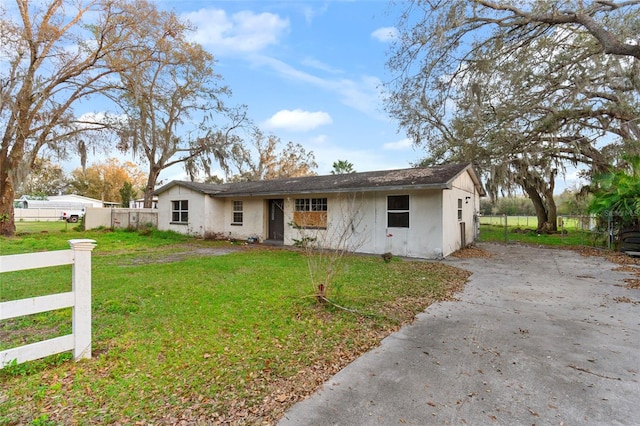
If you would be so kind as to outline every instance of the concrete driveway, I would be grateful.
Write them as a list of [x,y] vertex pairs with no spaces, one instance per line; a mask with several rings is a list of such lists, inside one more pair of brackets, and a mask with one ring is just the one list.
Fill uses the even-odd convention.
[[474,272],[458,301],[433,304],[410,325],[384,340],[380,346],[361,357],[333,377],[314,395],[291,408],[279,422],[279,426],[305,425],[640,425],[640,290],[625,289],[623,279],[631,276],[627,273],[612,271],[617,266],[598,257],[583,257],[571,251],[508,245],[482,244],[481,248],[494,254],[491,258],[461,259],[451,258],[444,262]]

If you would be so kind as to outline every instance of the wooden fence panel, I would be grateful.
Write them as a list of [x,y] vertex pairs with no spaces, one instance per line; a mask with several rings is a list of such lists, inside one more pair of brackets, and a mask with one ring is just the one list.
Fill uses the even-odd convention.
[[0,256],[0,273],[7,272],[11,272],[29,269],[33,269],[72,264],[73,262],[73,250],[61,250],[63,251],[41,252],[35,253]]
[[17,300],[7,301],[0,303],[0,320],[70,307],[73,307],[72,322],[73,330],[72,334],[18,347],[0,351],[0,369],[13,362],[21,363],[73,349],[75,359],[91,358],[91,252],[95,246],[95,240],[80,239],[68,240],[72,250],[0,256],[0,273],[72,264],[72,291],[68,292]]
[[38,297],[9,301],[0,303],[0,320],[3,320],[23,316],[70,307],[74,306],[75,296],[73,292],[67,292]]

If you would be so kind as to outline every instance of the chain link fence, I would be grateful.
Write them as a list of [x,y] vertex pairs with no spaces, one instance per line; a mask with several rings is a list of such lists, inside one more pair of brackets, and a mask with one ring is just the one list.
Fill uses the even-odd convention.
[[498,241],[505,242],[542,243],[550,245],[584,246],[611,249],[615,244],[614,224],[611,220],[603,221],[594,216],[565,215],[557,217],[557,232],[550,233],[537,231],[538,225],[536,216],[484,215],[479,217],[480,229],[480,241]]

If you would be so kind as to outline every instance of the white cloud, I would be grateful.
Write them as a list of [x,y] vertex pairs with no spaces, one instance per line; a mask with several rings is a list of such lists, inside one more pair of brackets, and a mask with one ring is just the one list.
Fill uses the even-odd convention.
[[309,139],[309,143],[320,146],[324,145],[327,141],[328,140],[328,136],[324,134],[320,134],[322,135],[316,135]]
[[308,67],[313,68],[333,74],[339,74],[343,72],[339,69],[333,67],[314,58],[308,57],[302,61],[302,64]]
[[378,119],[386,119],[379,109],[383,95],[379,88],[383,86],[381,82],[377,77],[364,75],[358,80],[344,78],[340,79],[322,78],[295,68],[288,64],[274,58],[255,55],[251,58],[255,66],[268,66],[281,75],[282,78],[289,80],[296,80],[301,82],[308,83],[339,95],[342,103],[364,113],[371,115]]
[[382,84],[379,78],[372,76],[362,76],[360,81],[348,79],[342,79],[331,84],[335,91],[341,94],[343,99],[343,103],[357,110],[373,115],[379,116],[381,112],[377,109],[381,105],[382,95],[379,89]]
[[195,12],[185,13],[183,17],[198,27],[192,40],[212,49],[215,54],[239,52],[254,52],[259,51],[270,45],[278,44],[280,38],[289,31],[290,21],[272,13],[264,13],[256,14],[250,11],[242,11],[229,16],[223,9],[201,9]]
[[392,150],[396,151],[403,150],[408,150],[412,148],[413,144],[413,143],[410,138],[407,138],[397,141],[383,144],[383,149],[386,150]]
[[396,27],[383,27],[371,32],[371,36],[379,41],[384,42],[388,42],[392,41],[397,38],[398,34]]
[[128,121],[128,117],[124,114],[112,114],[104,112],[85,112],[78,117],[77,120],[76,127],[89,130],[98,130],[102,129],[104,124],[125,123]]
[[311,5],[305,4],[302,10],[305,20],[307,24],[311,24],[315,17],[323,15],[328,9],[328,2],[326,2],[319,7],[313,7],[316,5]]
[[381,170],[401,169],[410,167],[409,162],[399,158],[395,158],[385,155],[378,150],[366,149],[351,149],[344,145],[339,146],[326,144],[320,147],[312,145],[308,146],[313,152],[319,167],[317,172],[322,175],[329,174],[332,169],[333,162],[340,160],[346,160],[350,162],[354,165],[354,169],[358,172]]
[[304,111],[300,109],[293,110],[280,110],[265,122],[265,127],[272,129],[283,129],[293,131],[308,131],[323,125],[332,123],[332,120],[329,114],[321,111],[315,112]]

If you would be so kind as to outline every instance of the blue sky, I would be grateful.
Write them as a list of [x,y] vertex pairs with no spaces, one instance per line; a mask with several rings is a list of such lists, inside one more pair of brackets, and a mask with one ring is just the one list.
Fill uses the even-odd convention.
[[[283,143],[294,141],[315,154],[319,174],[328,174],[335,160],[349,160],[357,171],[381,170],[408,167],[421,156],[382,109],[382,84],[391,77],[385,70],[386,55],[399,9],[392,9],[388,0],[352,1],[244,1],[158,0],[159,8],[175,11],[198,27],[194,38],[215,56],[217,62],[216,69],[233,93],[228,102],[232,104],[247,104],[251,118],[266,132],[280,137]],[[161,174],[163,180],[180,178],[180,169]]]
[[[315,154],[318,174],[329,174],[336,160],[349,160],[357,171],[385,170],[409,167],[423,156],[410,142],[383,110],[382,84],[392,77],[386,70],[385,64],[396,22],[402,6],[393,5],[391,0],[221,0],[151,0],[162,10],[173,11],[196,26],[194,39],[213,55],[216,61],[214,70],[222,76],[222,83],[231,89],[233,95],[224,102],[229,106],[246,104],[249,116],[265,133],[277,135],[285,146],[290,140]],[[103,113],[107,106],[94,100],[78,103],[74,109],[76,115]],[[87,165],[104,161],[106,157],[114,156],[131,162],[132,156],[97,151],[88,153]],[[180,165],[161,172],[160,181],[188,178]],[[66,170],[70,171],[80,166],[79,158],[71,158],[61,163]],[[0,4],[15,13],[14,0],[0,0]],[[139,164],[142,171],[147,171],[147,164]],[[218,176],[224,176],[221,170],[217,170]]]
[[[335,160],[349,160],[357,171],[383,170],[409,167],[424,156],[424,152],[413,147],[411,142],[384,111],[382,85],[393,78],[385,66],[396,22],[405,4],[389,0],[221,0],[155,0],[160,9],[174,11],[197,27],[194,38],[215,56],[215,68],[234,94],[227,100],[227,105],[247,104],[249,116],[266,132],[278,136],[284,145],[290,141],[301,144],[307,151],[313,151],[318,165],[317,174],[329,174]],[[181,166],[161,172],[160,179],[164,184],[173,179],[188,179]],[[98,105],[83,102],[76,107],[76,115],[101,112]],[[88,164],[105,161],[105,152],[89,152]],[[557,182],[556,191],[575,181],[575,171],[570,170],[566,183],[561,177]],[[69,172],[79,166],[79,159],[62,163]],[[0,0],[9,9],[16,8],[12,0]],[[106,153],[130,161],[132,157]],[[147,164],[139,164],[142,171],[147,171]]]

